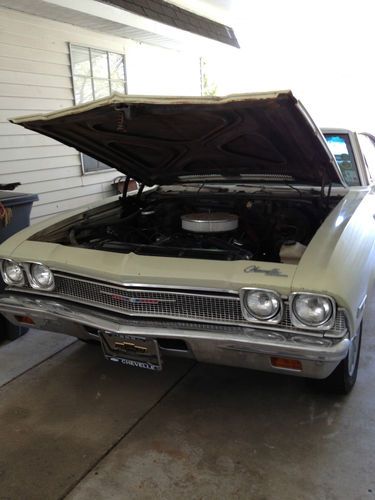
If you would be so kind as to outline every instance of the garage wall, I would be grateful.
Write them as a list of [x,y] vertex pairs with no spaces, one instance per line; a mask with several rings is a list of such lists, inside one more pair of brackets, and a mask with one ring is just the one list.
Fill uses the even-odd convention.
[[115,193],[112,182],[120,174],[112,169],[103,173],[82,174],[80,156],[76,150],[64,146],[53,140],[9,123],[7,119],[16,116],[50,111],[73,105],[73,99],[68,42],[111,51],[124,52],[126,56],[129,93],[154,94],[196,95],[200,93],[199,57],[193,57],[173,51],[102,34],[73,26],[0,8],[0,183],[20,181],[23,185],[16,189],[20,192],[38,193],[39,199],[32,210],[32,220],[36,221],[53,214],[110,196]]

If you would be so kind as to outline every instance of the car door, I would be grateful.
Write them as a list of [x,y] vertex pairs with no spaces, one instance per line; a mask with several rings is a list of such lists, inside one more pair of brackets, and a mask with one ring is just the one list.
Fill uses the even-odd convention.
[[371,184],[375,184],[375,140],[371,135],[363,133],[357,134],[358,140],[361,150],[363,157],[364,163],[367,169]]
[[334,156],[344,179],[348,186],[354,186],[367,185],[368,181],[367,177],[359,167],[361,163],[359,162],[356,154],[355,141],[355,134],[349,130],[337,129],[323,129],[323,133],[329,148]]

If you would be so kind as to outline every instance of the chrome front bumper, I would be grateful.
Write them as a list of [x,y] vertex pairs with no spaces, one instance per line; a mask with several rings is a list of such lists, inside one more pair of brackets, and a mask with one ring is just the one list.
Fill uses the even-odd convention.
[[[172,322],[154,322],[130,319],[123,316],[63,301],[43,298],[21,294],[3,293],[0,297],[0,312],[13,324],[25,326],[20,317],[27,316],[32,318],[34,328],[71,335],[83,339],[99,339],[98,331],[108,331],[148,338],[178,340],[183,341],[187,348],[169,348],[160,340],[161,352],[195,358],[197,361],[241,367],[313,378],[326,378],[347,354],[350,342],[347,337],[338,340],[303,334],[279,332],[252,327],[234,328],[228,326],[227,330],[219,330],[213,325],[205,325],[203,330],[198,322],[195,330],[189,323],[189,329]],[[274,367],[271,363],[271,357],[277,357],[301,360],[303,370],[294,370]]]

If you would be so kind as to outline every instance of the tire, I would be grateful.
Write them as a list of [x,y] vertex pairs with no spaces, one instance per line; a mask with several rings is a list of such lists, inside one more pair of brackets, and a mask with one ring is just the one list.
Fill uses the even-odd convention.
[[27,327],[17,326],[13,325],[13,324],[6,320],[6,318],[1,315],[0,316],[0,341],[1,339],[8,340],[14,340],[20,337],[25,334],[29,330]]
[[99,346],[100,344],[100,340],[92,339],[84,339],[80,338],[79,340],[85,343],[86,344],[90,345]]
[[362,335],[362,321],[347,356],[340,363],[332,373],[332,374],[325,379],[312,381],[314,386],[321,391],[334,394],[345,395],[350,393],[354,386],[357,378],[359,364]]

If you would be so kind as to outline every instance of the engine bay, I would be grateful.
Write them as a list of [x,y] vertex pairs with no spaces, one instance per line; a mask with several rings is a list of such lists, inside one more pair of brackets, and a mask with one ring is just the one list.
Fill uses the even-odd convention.
[[[295,196],[277,196],[271,193],[230,193],[188,192],[168,193],[155,191],[141,196],[130,196],[117,202],[108,209],[93,213],[89,211],[83,214],[79,220],[62,229],[61,227],[47,235],[43,233],[43,241],[53,241],[66,245],[122,253],[134,253],[140,255],[193,258],[231,261],[236,260],[254,260],[274,262],[280,262],[280,252],[288,245],[306,247],[321,224],[338,200],[323,198],[316,193],[303,197],[296,192]],[[41,235],[36,234],[32,239],[42,240]]]

